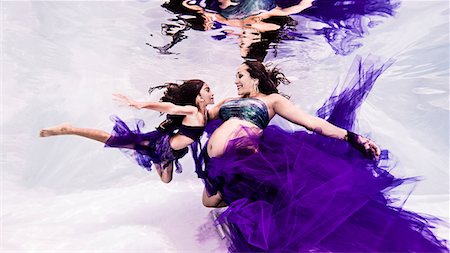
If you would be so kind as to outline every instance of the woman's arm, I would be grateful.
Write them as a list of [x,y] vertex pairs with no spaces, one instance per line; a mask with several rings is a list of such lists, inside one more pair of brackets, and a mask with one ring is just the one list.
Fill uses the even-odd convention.
[[190,0],[184,0],[182,3],[183,6],[198,13],[210,18],[214,21],[215,20],[221,23],[229,26],[240,27],[241,25],[241,21],[237,19],[228,19],[217,13],[211,13],[204,10],[204,8],[196,4],[189,4]]
[[189,4],[190,0],[184,0],[182,3],[182,4],[185,8],[199,12],[204,11],[204,9],[200,6],[196,4]]
[[271,17],[274,16],[286,16],[294,14],[299,13],[308,8],[311,7],[314,0],[303,0],[298,4],[290,7],[284,8],[277,7],[269,11],[256,15],[256,17],[258,17],[262,19],[266,19]]
[[278,95],[274,95],[273,108],[276,114],[277,114],[293,123],[300,125],[310,130],[323,135],[347,141],[354,147],[364,153],[377,159],[379,158],[381,152],[378,146],[372,141],[362,136],[355,134],[332,124],[321,118],[309,114],[298,108],[291,102],[283,96],[276,94]]
[[121,94],[113,94],[116,100],[123,103],[135,108],[140,109],[148,109],[175,115],[191,115],[197,113],[198,109],[196,107],[187,105],[188,106],[179,106],[169,102],[140,102],[130,99],[126,96]]
[[215,20],[225,25],[226,25],[234,27],[239,27],[239,28],[243,26],[244,22],[243,20],[239,19],[228,19],[219,14],[216,13],[214,14],[211,13],[210,15],[213,15]]
[[280,95],[276,95],[273,104],[273,108],[275,113],[295,124],[300,125],[310,130],[321,134],[327,136],[344,140],[347,134],[346,130],[338,127],[322,119],[309,114],[298,108],[290,101],[284,97]]

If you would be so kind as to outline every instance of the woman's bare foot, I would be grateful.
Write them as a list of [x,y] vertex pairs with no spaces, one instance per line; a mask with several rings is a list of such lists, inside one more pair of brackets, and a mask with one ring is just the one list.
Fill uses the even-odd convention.
[[70,128],[72,127],[70,124],[66,123],[58,125],[51,127],[42,129],[40,132],[40,137],[45,137],[57,135],[66,134],[68,133]]

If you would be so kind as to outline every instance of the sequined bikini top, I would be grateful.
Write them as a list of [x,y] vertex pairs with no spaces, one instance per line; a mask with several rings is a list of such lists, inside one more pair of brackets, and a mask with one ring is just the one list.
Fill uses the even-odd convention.
[[267,106],[262,100],[254,98],[239,98],[241,99],[231,100],[226,102],[220,107],[219,114],[220,118],[224,121],[234,117],[243,120],[247,121],[254,124],[263,130],[267,126],[270,120]]
[[222,10],[219,10],[219,14],[228,19],[243,19],[250,16],[258,14],[264,11],[268,11],[276,7],[276,0],[240,0],[238,4],[234,6],[230,6]]

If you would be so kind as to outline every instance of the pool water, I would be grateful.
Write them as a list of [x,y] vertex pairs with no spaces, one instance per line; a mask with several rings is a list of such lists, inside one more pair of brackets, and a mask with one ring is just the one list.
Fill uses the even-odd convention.
[[[2,167],[2,250],[18,252],[106,251],[119,252],[226,252],[226,246],[211,223],[210,210],[201,205],[202,184],[194,174],[189,155],[183,159],[184,173],[174,175],[174,180],[168,185],[161,183],[156,173],[144,171],[116,150],[104,149],[101,144],[75,137],[38,138],[39,129],[64,122],[70,122],[76,126],[97,128],[109,131],[113,125],[109,118],[113,113],[125,118],[143,118],[149,131],[163,119],[158,112],[133,110],[113,102],[111,94],[119,92],[141,100],[157,100],[162,93],[147,94],[148,87],[166,82],[196,78],[203,79],[212,87],[217,101],[236,94],[234,83],[235,70],[243,60],[237,36],[225,36],[222,40],[214,39],[225,30],[238,30],[228,27],[203,32],[185,29],[182,40],[163,50],[157,48],[171,43],[173,37],[161,33],[162,25],[172,23],[175,15],[161,8],[162,1],[146,1],[36,1],[5,1],[1,3],[2,21],[1,161]],[[333,38],[344,37],[332,42],[316,31],[330,26],[305,16],[292,16],[296,23],[290,30],[291,37],[271,45],[264,60],[278,65],[292,82],[281,89],[297,105],[310,113],[315,113],[338,84],[344,82],[346,74],[356,55],[371,56],[382,62],[392,59],[396,62],[381,75],[359,113],[357,131],[370,137],[382,147],[391,151],[397,164],[393,174],[404,177],[421,177],[419,184],[407,186],[413,190],[404,208],[436,216],[447,222],[449,218],[449,8],[448,1],[403,1],[392,16],[368,16],[362,18],[364,33],[357,36],[340,29]],[[448,228],[441,224],[435,231],[440,237],[449,239]],[[276,118],[274,122],[290,129],[296,127]],[[346,36],[352,40],[344,44]]]

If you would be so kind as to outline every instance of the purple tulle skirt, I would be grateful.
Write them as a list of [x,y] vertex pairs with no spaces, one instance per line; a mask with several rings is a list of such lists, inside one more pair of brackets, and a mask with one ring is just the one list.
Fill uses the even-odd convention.
[[[210,194],[221,193],[224,201],[230,206],[217,218],[218,225],[225,227],[230,243],[229,248],[230,252],[448,252],[446,242],[435,237],[431,230],[438,219],[417,214],[403,209],[391,195],[391,190],[400,185],[417,182],[416,178],[396,178],[390,172],[392,167],[388,151],[384,150],[379,161],[370,160],[344,141],[302,131],[288,132],[272,124],[264,130],[262,136],[250,134],[230,140],[223,156],[207,159],[206,169],[203,174],[206,189]],[[352,129],[357,110],[379,76],[392,62],[385,63],[380,66],[358,57],[355,62],[342,92],[331,97],[318,112],[318,115],[343,128]],[[253,132],[251,128],[241,127],[238,131]],[[243,136],[237,132],[235,136]]]
[[[388,171],[384,160],[381,164],[367,159],[345,142],[302,131],[290,133],[275,126],[269,126],[261,137],[240,137],[229,142],[224,156],[211,159],[208,165],[207,189],[210,193],[221,192],[224,200],[230,206],[219,218],[217,222],[229,228],[230,252],[431,252],[447,252],[445,244],[437,239],[430,230],[433,219],[428,219],[417,214],[392,205],[392,201],[389,197],[389,190],[401,184],[416,181],[412,178],[402,179],[393,177]],[[385,153],[383,159],[387,158]]]
[[111,120],[115,122],[111,135],[105,144],[105,147],[109,147],[120,148],[121,151],[129,157],[136,161],[139,165],[149,171],[151,171],[151,167],[153,163],[160,164],[165,167],[171,162],[175,162],[176,172],[181,173],[182,169],[181,164],[177,161],[188,152],[188,147],[180,150],[173,150],[170,146],[169,140],[172,134],[170,133],[163,133],[157,130],[150,132],[144,133],[140,130],[145,126],[143,120],[138,119],[132,124],[128,125],[117,116],[112,116]]

